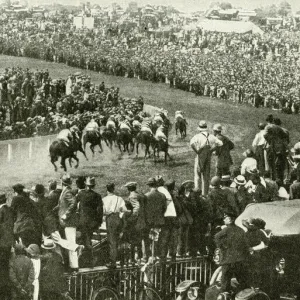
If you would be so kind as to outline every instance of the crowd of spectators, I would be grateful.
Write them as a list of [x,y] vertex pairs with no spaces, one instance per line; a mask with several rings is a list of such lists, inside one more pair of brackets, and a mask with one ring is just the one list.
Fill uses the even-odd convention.
[[8,139],[28,137],[39,135],[43,135],[54,134],[65,128],[76,125],[82,130],[93,116],[97,121],[105,120],[110,116],[130,112],[134,114],[140,113],[143,107],[143,98],[135,99],[124,98],[119,95],[119,88],[111,87],[106,87],[104,82],[97,86],[91,82],[90,77],[82,76],[76,73],[66,79],[52,79],[49,74],[48,70],[38,70],[32,71],[19,68],[7,68],[0,77],[0,139]]
[[207,32],[200,29],[183,33],[172,30],[166,35],[156,36],[147,32],[143,35],[134,33],[134,31],[125,32],[120,30],[111,31],[108,26],[88,31],[75,31],[71,22],[66,22],[41,30],[38,25],[27,27],[18,23],[6,24],[1,27],[2,32],[0,53],[10,55],[31,57],[63,63],[73,66],[120,76],[134,77],[155,82],[167,82],[173,87],[193,92],[197,95],[202,95],[230,99],[239,103],[244,102],[253,104],[257,107],[262,106],[270,107],[289,113],[298,113],[299,107],[299,90],[298,86],[299,70],[299,33],[288,29],[268,32],[262,35],[258,34],[246,34]]

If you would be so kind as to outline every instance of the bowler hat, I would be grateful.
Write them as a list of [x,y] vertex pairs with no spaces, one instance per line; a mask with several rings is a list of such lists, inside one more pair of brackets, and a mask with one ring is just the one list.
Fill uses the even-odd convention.
[[43,195],[45,192],[45,187],[41,184],[37,184],[33,187],[33,191],[38,195]]
[[95,178],[93,177],[87,177],[85,183],[87,186],[95,186],[96,185]]
[[207,124],[205,120],[201,120],[198,125],[198,130],[201,131],[206,131],[207,129]]
[[214,187],[220,186],[220,181],[221,183],[220,177],[216,176],[212,177],[210,184],[213,188]]
[[17,183],[19,184],[12,185],[14,186],[12,187],[15,192],[20,193],[23,191],[25,187],[21,184]]
[[128,188],[135,187],[137,186],[137,182],[128,182],[123,186]]
[[7,200],[6,195],[5,194],[1,194],[0,197],[0,205],[5,204]]
[[64,174],[61,179],[62,180],[62,184],[67,185],[71,185],[72,183],[72,182],[71,178],[69,174]]
[[25,251],[32,257],[38,257],[40,254],[40,249],[38,245],[34,244],[30,244],[26,249],[25,247]]

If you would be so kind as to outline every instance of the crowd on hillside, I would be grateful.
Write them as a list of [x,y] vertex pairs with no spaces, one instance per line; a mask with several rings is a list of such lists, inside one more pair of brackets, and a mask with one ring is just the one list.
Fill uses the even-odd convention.
[[[11,289],[15,298],[28,296],[35,298],[40,284],[40,293],[48,299],[59,297],[69,297],[62,277],[65,269],[76,273],[79,267],[88,266],[93,268],[96,255],[103,256],[105,252],[94,253],[93,243],[94,233],[105,223],[109,256],[106,262],[106,267],[114,269],[119,263],[137,265],[149,262],[158,262],[165,264],[168,260],[175,261],[180,257],[206,255],[212,257],[216,244],[223,252],[223,242],[227,245],[219,235],[233,226],[234,219],[243,212],[249,204],[275,201],[299,199],[300,195],[299,172],[292,172],[289,183],[284,179],[285,166],[281,164],[281,154],[286,153],[288,141],[288,131],[281,126],[280,120],[269,115],[266,124],[260,123],[258,132],[253,141],[253,150],[249,149],[244,153],[245,159],[238,168],[232,169],[231,153],[235,144],[222,134],[222,126],[215,123],[211,135],[205,121],[199,121],[198,132],[190,141],[191,148],[196,152],[195,179],[177,183],[171,178],[151,177],[145,183],[149,189],[147,193],[143,193],[144,187],[132,181],[123,184],[128,192],[120,195],[114,182],[106,183],[106,195],[100,195],[97,191],[96,180],[92,177],[76,177],[76,188],[70,175],[64,173],[60,182],[50,181],[48,191],[42,183],[37,184],[29,191],[20,183],[13,186],[14,196],[8,200],[5,194],[0,195],[0,221],[1,269],[2,275],[0,285],[4,295]],[[227,252],[222,253],[223,267],[227,266],[246,273],[245,265],[239,263],[253,259],[250,255],[262,241],[260,235],[249,236],[249,242],[241,243],[246,238],[242,229],[234,229],[241,233],[232,236],[230,247],[237,253],[243,250],[243,259],[237,263],[236,258]],[[264,230],[266,225],[264,220],[252,220],[247,223],[250,229]],[[211,177],[210,171],[212,151],[217,157],[216,176]],[[300,142],[294,146],[295,160],[299,158]],[[231,275],[228,273],[221,283],[225,290]],[[87,260],[81,266],[78,258],[88,252]],[[129,245],[126,257],[120,249],[123,244]],[[267,249],[268,239],[264,238],[265,247],[258,250]],[[275,148],[276,159],[272,152]],[[13,245],[14,252],[10,253]],[[266,162],[264,152],[268,158]]]
[[250,103],[257,107],[265,106],[288,113],[299,113],[299,89],[298,85],[299,71],[299,33],[285,29],[279,31],[272,31],[262,35],[256,34],[244,34],[208,32],[200,30],[187,32],[183,34],[171,31],[164,37],[157,37],[149,33],[135,36],[132,32],[110,31],[105,27],[100,30],[88,31],[75,31],[72,25],[67,23],[43,30],[37,26],[20,28],[12,23],[1,27],[2,32],[0,53],[9,55],[24,56],[64,63],[68,65],[103,72],[120,76],[136,77],[155,82],[167,82],[173,87],[193,92],[197,95],[202,95],[230,99],[239,103],[243,102]]
[[110,116],[125,115],[129,113],[135,115],[141,113],[143,106],[143,98],[136,99],[124,98],[119,95],[119,88],[111,87],[106,87],[104,82],[98,85],[93,84],[90,78],[79,74],[70,76],[66,79],[52,79],[49,74],[48,70],[38,70],[32,71],[19,68],[7,68],[0,77],[0,140],[35,136],[36,135],[44,135],[57,133],[63,129],[75,125],[82,129],[90,120],[93,116],[97,121],[105,120]]

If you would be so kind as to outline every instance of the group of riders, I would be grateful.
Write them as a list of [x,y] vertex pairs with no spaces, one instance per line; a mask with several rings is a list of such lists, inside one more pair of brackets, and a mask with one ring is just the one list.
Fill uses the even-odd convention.
[[[155,155],[155,149],[158,155],[161,150],[168,156],[168,134],[172,125],[168,117],[168,111],[156,108],[153,116],[143,110],[143,104],[134,112],[130,110],[124,110],[115,114],[102,115],[98,112],[92,113],[90,115],[89,121],[85,124],[73,122],[73,124],[67,124],[66,127],[59,132],[54,142],[57,147],[50,146],[51,163],[56,162],[59,156],[62,157],[62,167],[65,169],[64,159],[72,157],[77,160],[74,156],[78,150],[85,155],[85,148],[87,143],[90,143],[90,148],[94,155],[94,147],[98,145],[101,153],[103,150],[101,142],[104,141],[111,150],[114,144],[119,147],[121,152],[126,151],[130,154],[134,149],[135,144],[138,156],[138,144],[145,144],[145,157],[150,154],[150,147],[152,147]],[[175,116],[176,134],[178,129],[183,137],[186,135],[186,127],[187,123],[183,111],[176,111]]]

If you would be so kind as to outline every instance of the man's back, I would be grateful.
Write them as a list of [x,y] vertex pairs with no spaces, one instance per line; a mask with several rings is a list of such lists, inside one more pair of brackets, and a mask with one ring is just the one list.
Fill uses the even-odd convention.
[[218,233],[215,236],[215,240],[216,244],[221,250],[221,265],[234,263],[247,260],[249,256],[249,248],[245,233],[243,229],[233,224],[228,225]]
[[147,222],[149,226],[160,226],[164,224],[164,214],[166,210],[167,206],[167,200],[164,194],[161,193],[156,190],[148,192],[145,196],[146,196],[145,210],[146,218],[146,222]]
[[298,181],[294,182],[290,187],[290,200],[299,199],[300,199],[300,182]]

